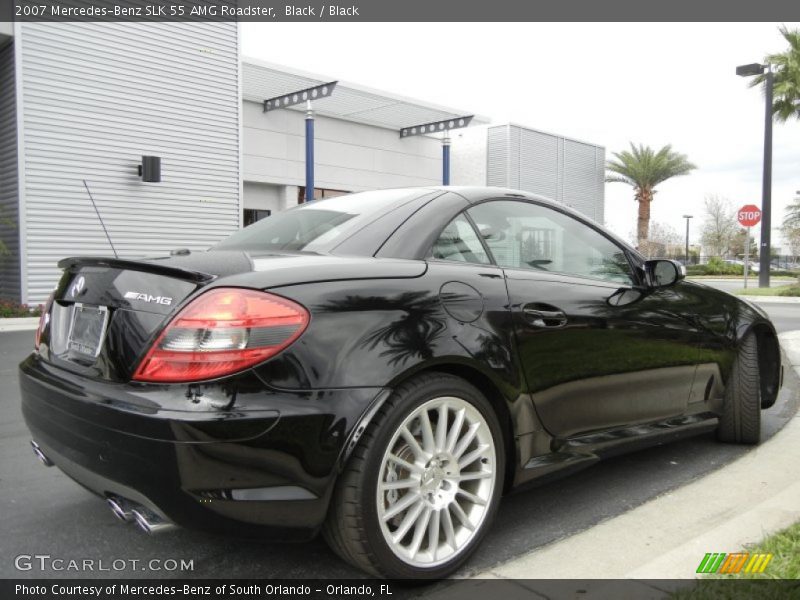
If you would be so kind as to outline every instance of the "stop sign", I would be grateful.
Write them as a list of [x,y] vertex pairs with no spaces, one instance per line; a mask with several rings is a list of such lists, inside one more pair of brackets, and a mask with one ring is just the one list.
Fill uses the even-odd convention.
[[762,213],[760,209],[756,205],[748,204],[739,209],[737,214],[738,222],[744,227],[751,227],[756,225],[760,222]]

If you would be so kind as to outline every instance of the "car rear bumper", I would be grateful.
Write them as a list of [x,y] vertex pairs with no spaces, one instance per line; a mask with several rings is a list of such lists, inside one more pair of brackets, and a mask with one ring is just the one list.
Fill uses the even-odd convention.
[[[121,384],[92,381],[48,364],[33,354],[19,366],[23,416],[40,451],[67,475],[99,496],[118,496],[178,525],[223,534],[276,539],[306,539],[314,536],[325,518],[332,489],[356,425],[381,395],[378,388],[300,391],[273,391],[250,373],[205,386]],[[230,399],[223,408],[203,405],[203,398]]]

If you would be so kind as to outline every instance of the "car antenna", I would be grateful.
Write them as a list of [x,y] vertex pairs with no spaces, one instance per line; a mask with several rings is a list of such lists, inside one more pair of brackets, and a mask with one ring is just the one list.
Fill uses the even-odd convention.
[[102,227],[108,240],[115,257],[115,258],[119,258],[118,254],[115,248],[101,216],[99,211],[93,198],[91,192],[87,183],[84,178],[83,182],[99,220]]

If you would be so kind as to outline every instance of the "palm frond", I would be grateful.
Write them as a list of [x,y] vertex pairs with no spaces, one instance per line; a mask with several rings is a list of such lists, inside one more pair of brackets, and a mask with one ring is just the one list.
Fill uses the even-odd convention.
[[606,177],[606,182],[618,182],[625,183],[639,189],[652,191],[655,186],[673,177],[685,175],[697,168],[685,155],[674,151],[669,144],[656,151],[648,146],[642,144],[638,145],[631,143],[630,150],[612,153],[614,158],[607,161],[606,169],[608,173]]
[[[766,55],[763,61],[772,66],[773,74],[773,101],[772,112],[777,121],[784,122],[792,118],[800,119],[800,29],[790,29],[784,25],[779,28],[779,32],[787,43],[788,47],[785,51]],[[760,87],[765,92],[766,73],[752,78],[749,83],[749,87]]]

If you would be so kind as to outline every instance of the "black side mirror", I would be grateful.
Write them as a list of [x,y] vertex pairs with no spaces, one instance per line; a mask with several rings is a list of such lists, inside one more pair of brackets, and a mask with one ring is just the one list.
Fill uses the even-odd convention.
[[661,288],[670,286],[685,278],[685,267],[676,261],[664,259],[654,259],[645,262],[645,270],[648,286],[654,288]]

